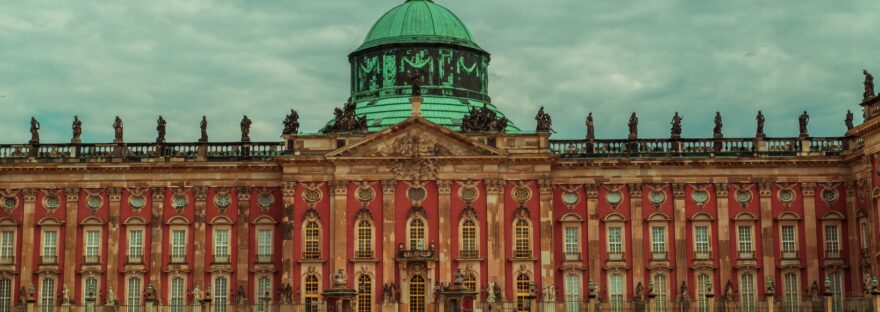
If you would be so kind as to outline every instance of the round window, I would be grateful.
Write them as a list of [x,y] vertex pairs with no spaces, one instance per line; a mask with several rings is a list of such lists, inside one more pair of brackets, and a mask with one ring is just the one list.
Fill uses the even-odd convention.
[[529,188],[525,187],[518,187],[513,190],[513,194],[512,195],[515,200],[521,202],[523,202],[529,199],[531,195],[531,192]]
[[579,200],[579,196],[578,193],[574,192],[566,192],[562,194],[562,199],[564,203],[568,205],[572,205],[576,204]]
[[691,196],[692,200],[696,203],[701,205],[706,203],[707,202],[709,198],[709,194],[707,191],[703,190],[697,190],[693,192],[692,191]]
[[795,196],[794,192],[791,190],[780,190],[779,193],[779,200],[783,202],[788,203],[792,202],[794,200]]
[[751,201],[752,196],[750,191],[744,190],[737,190],[735,194],[735,198],[739,203],[744,204],[745,204]]
[[836,201],[838,196],[837,191],[836,191],[832,189],[828,189],[823,191],[821,197],[822,195],[823,200],[830,203]]
[[612,191],[614,192],[610,192],[606,193],[606,199],[611,205],[615,205],[619,204],[622,200],[622,194],[618,191]]
[[414,188],[410,188],[407,192],[407,196],[410,200],[415,201],[421,201],[425,199],[426,195],[426,191],[424,188],[418,187],[412,187]]
[[258,200],[258,204],[262,207],[268,207],[272,205],[274,201],[274,196],[273,198],[272,194],[266,193],[264,193],[259,195]]
[[146,198],[144,196],[140,195],[130,196],[128,202],[131,208],[138,209],[140,209],[144,207],[146,202]]
[[231,197],[227,194],[220,194],[215,197],[215,205],[219,208],[223,209],[228,208],[231,204]]
[[462,200],[469,202],[471,202],[477,199],[478,195],[478,191],[475,187],[471,186],[466,186],[461,188],[460,192],[460,196]]
[[666,196],[665,192],[661,191],[654,191],[649,194],[649,199],[653,204],[657,205],[661,204],[666,200]]
[[359,201],[364,202],[368,202],[374,199],[375,195],[375,193],[373,189],[369,187],[362,187],[357,190],[356,196]]
[[322,198],[322,194],[319,190],[315,189],[308,189],[303,192],[303,200],[308,203],[311,204],[317,203]]
[[87,205],[91,210],[95,210],[99,209],[102,205],[103,204],[103,200],[100,196],[96,195],[89,195],[87,199]]
[[5,197],[3,201],[3,205],[5,209],[10,210],[16,208],[16,207],[18,203],[18,199],[15,197]]
[[46,208],[51,210],[56,209],[60,206],[60,200],[58,196],[54,195],[50,195],[44,198],[44,204]]
[[183,195],[173,196],[172,203],[173,207],[177,209],[177,210],[181,210],[187,206],[188,202],[187,197]]

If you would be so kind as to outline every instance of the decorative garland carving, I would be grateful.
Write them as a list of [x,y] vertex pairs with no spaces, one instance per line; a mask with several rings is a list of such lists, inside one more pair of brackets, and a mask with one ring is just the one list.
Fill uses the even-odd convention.
[[442,156],[451,154],[448,148],[441,144],[425,139],[421,136],[411,133],[394,140],[392,146],[393,152],[390,156],[402,156],[406,158],[395,161],[389,165],[389,171],[399,178],[406,180],[420,181],[436,179],[439,167],[433,159],[426,158],[423,156]]
[[361,203],[362,207],[366,207],[375,197],[376,193],[371,184],[371,183],[365,181],[360,183],[361,184],[356,191],[355,198]]
[[304,200],[309,208],[314,208],[316,204],[322,200],[323,196],[323,192],[321,191],[321,187],[324,183],[310,183],[304,185],[304,189],[301,195],[303,200]]
[[475,182],[471,180],[467,180],[462,182],[458,182],[460,186],[458,192],[458,196],[461,200],[465,202],[467,207],[471,207],[474,201],[478,199],[480,194],[479,189],[476,184],[480,182]]

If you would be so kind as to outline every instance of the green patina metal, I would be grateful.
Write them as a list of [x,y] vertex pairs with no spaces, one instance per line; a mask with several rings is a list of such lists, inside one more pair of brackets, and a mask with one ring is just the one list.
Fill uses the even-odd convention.
[[[406,119],[412,114],[409,102],[412,77],[420,77],[423,98],[422,116],[434,122],[458,131],[463,117],[473,108],[481,108],[484,103],[492,110],[497,112],[488,95],[490,55],[475,43],[469,30],[454,13],[430,0],[407,0],[406,2],[390,10],[376,22],[360,47],[348,56],[351,66],[351,101],[357,104],[356,115],[367,117],[369,131],[374,132]],[[507,129],[511,132],[519,132],[518,128],[511,123]]]

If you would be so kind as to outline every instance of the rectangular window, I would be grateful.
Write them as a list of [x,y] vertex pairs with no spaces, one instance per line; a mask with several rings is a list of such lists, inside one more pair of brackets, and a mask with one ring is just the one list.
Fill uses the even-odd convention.
[[213,286],[214,294],[213,302],[214,306],[214,312],[227,312],[227,299],[228,285],[227,287],[228,280],[224,277],[215,277]]
[[257,300],[258,304],[257,307],[256,312],[268,312],[269,308],[269,304],[271,301],[271,283],[270,279],[266,277],[261,277],[257,282],[257,293],[258,297]]
[[[129,258],[135,260],[142,259],[144,252],[143,230],[128,230],[128,254]],[[138,261],[133,263],[138,263],[142,261]]]
[[186,255],[186,230],[172,230],[171,253],[172,258],[184,258]]
[[565,288],[566,294],[565,298],[567,307],[566,311],[580,311],[580,302],[581,284],[581,280],[580,276],[576,275],[565,275]]
[[258,230],[258,245],[257,256],[272,256],[272,230]]
[[141,298],[141,278],[133,277],[128,279],[127,292],[127,300],[126,298],[127,306],[127,312],[140,312]]
[[170,298],[171,312],[184,312],[184,297],[185,295],[184,278],[175,277],[171,279],[170,292]]
[[4,231],[0,233],[0,263],[10,264],[14,263],[15,233],[16,232],[10,231]]
[[696,226],[694,230],[695,239],[694,244],[695,251],[699,254],[708,254],[710,251],[709,228],[706,226]]
[[737,231],[738,235],[738,244],[739,252],[753,252],[752,227],[750,226],[739,226]]
[[608,278],[609,289],[610,311],[615,312],[623,312],[625,308],[624,289],[624,280],[623,275],[619,274],[611,274]]
[[653,253],[663,254],[667,252],[666,244],[666,240],[665,227],[659,226],[652,226],[651,229],[651,248]]
[[214,235],[214,255],[223,257],[229,255],[229,244],[230,240],[229,237],[229,230],[215,230]]
[[623,252],[623,248],[622,227],[608,227],[608,250],[609,254],[616,255],[621,255]]
[[827,258],[839,258],[840,252],[839,229],[837,225],[827,225],[824,227],[825,233],[825,250]]
[[744,312],[754,312],[756,309],[756,292],[755,279],[753,273],[745,273],[740,276],[740,290],[742,310]]
[[89,230],[85,232],[86,239],[85,240],[85,256],[87,260],[95,260],[99,256],[100,244],[100,231],[94,230]]
[[860,241],[861,249],[865,252],[868,248],[868,227],[866,222],[861,222],[860,225],[860,236],[861,234]]
[[564,227],[564,248],[566,254],[579,254],[579,243],[578,228],[574,227]]
[[828,274],[828,278],[831,282],[832,304],[833,312],[839,312],[843,311],[844,298],[843,295],[843,276],[839,271],[835,271]]
[[12,278],[0,278],[0,312],[10,312],[12,304]]
[[783,225],[781,228],[781,237],[782,253],[797,253],[796,242],[796,235],[795,226],[791,225]]
[[57,250],[57,231],[44,231],[43,234],[43,241],[42,256],[47,257],[55,257]]
[[705,274],[699,274],[697,277],[697,291],[696,295],[697,297],[698,311],[703,312],[709,312],[709,306],[706,295],[710,291],[708,283],[710,279],[709,275]]
[[787,311],[794,312],[799,310],[799,295],[798,278],[795,273],[786,273],[783,277],[783,300],[783,311]]
[[667,312],[667,301],[669,300],[668,287],[667,276],[663,274],[657,274],[653,276],[655,290],[654,288],[655,299],[653,304],[655,312]]
[[40,293],[40,312],[53,312],[55,304],[54,303],[54,299],[56,295],[55,284],[55,279],[48,277],[42,278]]

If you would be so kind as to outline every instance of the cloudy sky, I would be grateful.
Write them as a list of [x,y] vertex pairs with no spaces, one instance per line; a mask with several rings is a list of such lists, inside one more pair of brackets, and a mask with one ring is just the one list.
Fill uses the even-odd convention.
[[[437,1],[462,17],[482,47],[492,53],[490,94],[498,107],[523,129],[534,129],[534,114],[542,104],[553,117],[557,138],[582,138],[586,113],[594,112],[598,138],[624,138],[629,114],[635,110],[640,115],[642,137],[668,137],[670,116],[676,111],[683,113],[685,137],[710,137],[715,110],[723,113],[726,137],[754,136],[754,113],[764,110],[769,136],[796,136],[798,114],[807,109],[811,115],[810,131],[815,136],[842,135],[845,110],[852,109],[861,122],[862,67],[880,73],[880,0],[828,1],[778,0],[774,1],[592,0],[444,0]],[[358,46],[375,20],[403,0],[265,0],[41,1],[0,1],[0,134],[0,143],[27,142],[30,115],[41,120],[43,142],[69,142],[71,117],[77,113],[83,121],[85,142],[111,142],[113,117],[119,115],[125,120],[126,142],[155,140],[155,120],[160,113],[167,119],[169,141],[195,141],[201,116],[208,115],[211,141],[237,141],[238,123],[244,113],[254,120],[253,140],[278,140],[284,116],[292,107],[300,111],[304,132],[316,132],[349,95],[349,70],[346,55]]]

